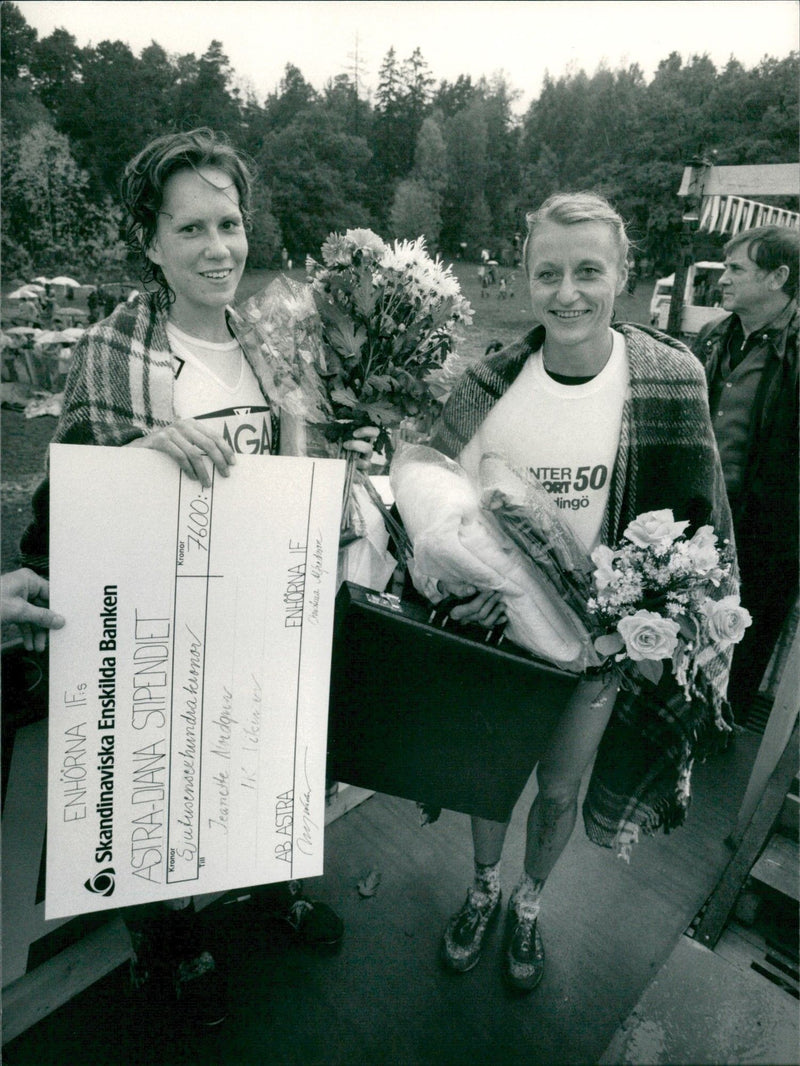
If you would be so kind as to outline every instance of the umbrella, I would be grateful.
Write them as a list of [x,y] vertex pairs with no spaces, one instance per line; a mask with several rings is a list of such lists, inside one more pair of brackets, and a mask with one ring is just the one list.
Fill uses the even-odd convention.
[[75,327],[70,327],[62,330],[50,330],[42,331],[35,339],[35,345],[45,345],[57,343],[72,344],[82,336],[85,330]]
[[15,326],[7,329],[4,331],[8,334],[20,336],[21,335],[32,335],[40,332],[36,328],[27,326]]
[[33,279],[33,283],[38,284],[46,285],[49,283],[49,279],[43,276],[40,276]]
[[50,284],[59,286],[72,287],[80,287],[80,283],[74,279],[64,276],[58,276],[50,279]]
[[34,282],[30,282],[24,287],[33,291],[40,294],[46,292],[45,285]]
[[57,343],[70,343],[69,338],[65,337],[64,331],[56,330],[47,330],[39,333],[35,340],[36,346]]
[[21,346],[25,342],[24,338],[17,336],[11,336],[6,332],[0,332],[0,350],[3,350],[7,348],[16,348]]
[[32,299],[37,298],[39,294],[37,290],[29,286],[24,286],[7,295],[7,299],[13,300],[26,299]]

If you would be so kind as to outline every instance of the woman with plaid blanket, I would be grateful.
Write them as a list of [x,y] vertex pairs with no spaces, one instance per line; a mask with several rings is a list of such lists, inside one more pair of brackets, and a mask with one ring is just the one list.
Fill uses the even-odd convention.
[[[501,453],[513,467],[532,473],[553,495],[563,517],[589,553],[599,544],[618,544],[627,523],[643,512],[669,508],[693,530],[710,523],[721,540],[732,540],[731,517],[710,419],[703,370],[685,346],[655,331],[627,325],[611,328],[614,300],[625,287],[628,243],[623,221],[607,201],[592,193],[554,195],[530,216],[524,259],[537,326],[521,341],[469,368],[450,396],[431,444],[476,476],[482,455]],[[543,977],[544,951],[538,920],[544,884],[574,830],[580,781],[594,758],[594,767],[583,810],[588,837],[626,857],[639,833],[680,825],[687,810],[692,759],[726,734],[731,719],[725,698],[730,654],[721,653],[703,666],[702,697],[688,701],[668,670],[658,685],[612,695],[597,681],[597,700],[579,699],[568,705],[537,768],[538,792],[528,816],[524,871],[508,903],[503,972],[511,989],[531,991]],[[500,861],[507,825],[473,817],[475,877],[463,907],[447,922],[442,941],[443,962],[454,972],[466,972],[478,963],[485,935],[500,911]],[[452,619],[492,626],[504,620],[504,607],[497,594],[462,586],[440,590],[468,601],[450,611]],[[733,578],[723,592],[737,592]]]
[[[294,454],[301,434],[270,395],[262,359],[244,336],[238,337],[230,308],[246,264],[251,178],[245,161],[224,139],[206,128],[158,137],[127,165],[120,190],[129,217],[128,240],[143,262],[145,291],[88,329],[75,347],[54,442],[151,448],[172,457],[186,475],[209,485],[211,464],[226,477],[237,452]],[[205,1026],[217,1025],[226,1016],[225,984],[203,942],[192,900],[185,900],[154,917],[137,909],[127,917],[136,953],[135,983],[159,976],[174,993],[186,1013]],[[302,897],[300,882],[292,881],[267,894],[272,915],[285,920],[292,936],[306,944],[331,946],[342,940],[342,922],[327,905]],[[48,487],[46,480],[34,496],[34,518],[21,543],[21,562],[42,574],[47,572],[49,532]],[[357,464],[368,467],[373,445],[368,439],[346,441],[344,447],[360,455]],[[355,432],[369,438],[373,430]]]

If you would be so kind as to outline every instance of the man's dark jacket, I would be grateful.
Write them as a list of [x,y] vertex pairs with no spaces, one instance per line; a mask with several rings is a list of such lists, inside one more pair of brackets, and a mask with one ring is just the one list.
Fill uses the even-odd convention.
[[[766,350],[765,369],[759,384],[751,420],[748,453],[741,491],[731,503],[737,542],[743,552],[754,549],[771,557],[774,564],[787,567],[786,575],[797,572],[798,544],[798,506],[800,473],[798,463],[798,329],[800,313],[793,302],[770,326],[758,332],[754,344]],[[736,315],[728,315],[703,327],[692,348],[704,366],[709,384],[713,381],[725,352],[729,335],[736,322]]]

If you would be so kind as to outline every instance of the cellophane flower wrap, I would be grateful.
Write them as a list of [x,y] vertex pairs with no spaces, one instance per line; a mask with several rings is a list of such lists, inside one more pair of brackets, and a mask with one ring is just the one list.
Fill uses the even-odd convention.
[[384,431],[377,445],[380,449],[387,439],[385,431],[408,419],[427,429],[441,406],[427,379],[429,373],[439,368],[454,348],[458,326],[471,321],[472,310],[451,270],[428,254],[424,239],[387,243],[369,229],[354,229],[330,234],[321,247],[321,263],[309,257],[305,266],[322,327],[326,351],[326,388],[336,422],[330,435],[348,435],[354,425],[375,425]]
[[270,400],[298,421],[311,424],[328,422],[333,416],[324,376],[327,369],[321,323],[310,288],[281,275],[263,289],[252,296],[233,312],[243,342],[248,340]]
[[[588,606],[600,631],[594,645],[611,662],[620,666],[630,682],[645,678],[657,684],[667,662],[688,700],[702,693],[698,682],[703,672],[719,655],[740,641],[752,618],[736,596],[723,594],[732,570],[732,553],[728,544],[720,545],[711,525],[700,526],[691,538],[686,537],[687,521],[676,521],[672,511],[667,509],[640,514],[624,531],[622,542],[615,547],[599,546],[593,553],[593,593]],[[725,699],[725,691],[717,692],[718,699]]]
[[425,445],[402,445],[393,459],[390,475],[392,493],[411,544],[409,571],[418,590],[435,604],[445,597],[439,583],[451,590],[463,585],[501,593],[506,610],[509,638],[538,657],[577,673],[600,661],[592,645],[592,637],[543,565],[503,531],[492,509],[483,505],[480,486],[474,485],[462,467],[439,452]]

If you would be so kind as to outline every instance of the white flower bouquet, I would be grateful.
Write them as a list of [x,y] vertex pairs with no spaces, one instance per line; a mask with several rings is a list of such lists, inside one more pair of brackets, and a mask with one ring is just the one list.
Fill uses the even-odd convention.
[[353,427],[368,424],[380,427],[383,432],[376,445],[380,449],[387,440],[386,430],[410,418],[425,426],[439,410],[439,400],[428,384],[428,375],[440,367],[454,348],[457,326],[471,321],[472,311],[450,269],[428,254],[424,239],[387,243],[369,229],[355,229],[329,235],[321,249],[322,264],[309,257],[305,266],[322,328],[327,364],[322,373],[336,422],[329,433],[335,440],[351,432]]
[[689,522],[675,521],[672,510],[658,510],[639,515],[624,531],[622,543],[614,548],[599,546],[592,554],[594,592],[587,605],[601,632],[594,642],[598,652],[620,666],[630,679],[638,675],[658,684],[667,661],[688,700],[693,695],[697,672],[719,652],[739,642],[752,618],[736,596],[719,596],[719,587],[732,568],[725,547],[720,551],[713,526],[701,526],[689,540],[684,534]]

